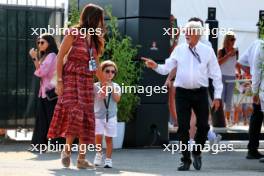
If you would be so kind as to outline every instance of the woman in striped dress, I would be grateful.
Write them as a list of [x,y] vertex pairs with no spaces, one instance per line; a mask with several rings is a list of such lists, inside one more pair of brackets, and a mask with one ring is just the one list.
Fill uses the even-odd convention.
[[[53,118],[49,129],[48,138],[62,137],[66,138],[66,144],[61,154],[61,160],[64,167],[70,167],[70,161],[71,147],[75,138],[79,138],[79,153],[77,161],[77,168],[92,168],[94,167],[89,161],[85,160],[85,156],[87,144],[94,144],[95,138],[95,134],[94,130],[95,126],[94,110],[93,77],[96,73],[96,75],[100,81],[105,82],[101,79],[102,72],[99,63],[99,58],[102,54],[104,46],[104,40],[103,35],[104,23],[103,8],[93,4],[88,4],[83,10],[80,17],[80,24],[75,28],[70,29],[69,33],[65,36],[60,48],[57,58],[57,84],[56,91],[59,96],[58,102],[56,106]],[[89,68],[89,61],[95,61],[97,67],[96,72]],[[66,55],[68,55],[65,65],[63,67],[63,60]],[[98,33],[91,34],[92,29]]]

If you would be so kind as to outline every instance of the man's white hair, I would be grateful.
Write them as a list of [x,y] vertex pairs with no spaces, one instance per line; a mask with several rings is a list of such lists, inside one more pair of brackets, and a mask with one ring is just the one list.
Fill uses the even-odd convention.
[[195,29],[195,32],[197,32],[196,35],[202,35],[203,34],[203,30],[204,30],[202,25],[201,22],[197,21],[198,22],[194,21],[192,21],[188,22],[185,26],[185,30],[190,29]]

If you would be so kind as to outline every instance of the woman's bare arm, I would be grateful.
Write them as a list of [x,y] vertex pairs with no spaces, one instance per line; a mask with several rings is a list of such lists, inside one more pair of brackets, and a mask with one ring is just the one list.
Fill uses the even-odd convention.
[[63,63],[64,58],[66,54],[67,54],[71,47],[74,40],[74,36],[68,35],[66,36],[65,36],[61,44],[58,55],[57,56],[57,78],[58,80],[62,80]]
[[227,61],[229,56],[227,54],[224,56],[222,56],[222,53],[220,49],[218,52],[218,56],[217,54],[218,58],[218,62],[220,66],[221,65]]

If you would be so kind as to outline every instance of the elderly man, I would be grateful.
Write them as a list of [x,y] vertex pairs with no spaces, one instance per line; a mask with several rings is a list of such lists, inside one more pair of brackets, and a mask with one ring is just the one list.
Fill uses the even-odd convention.
[[258,100],[258,92],[260,84],[259,75],[260,73],[257,67],[254,67],[259,60],[259,57],[263,51],[262,48],[263,48],[264,38],[264,21],[260,20],[257,24],[258,28],[258,39],[255,40],[247,49],[239,59],[238,62],[242,65],[242,69],[246,72],[250,72],[252,76],[252,86],[254,95],[253,100],[253,111],[252,115],[250,119],[249,130],[249,135],[248,152],[246,158],[249,159],[260,159],[261,162],[264,162],[263,158],[264,156],[263,154],[262,154],[258,151],[260,135],[261,131],[262,124],[264,117],[261,108],[263,109],[260,104]]
[[262,108],[258,99],[258,93],[260,86],[260,81],[261,83],[260,77],[262,73],[261,72],[256,66],[254,68],[254,65],[260,61],[259,58],[260,54],[264,51],[261,50],[264,42],[264,37],[263,31],[259,31],[259,39],[255,40],[248,48],[239,59],[238,62],[242,65],[242,69],[247,72],[249,71],[253,78],[252,82],[252,86],[254,95],[253,100],[253,111],[252,115],[250,119],[249,130],[249,135],[248,152],[246,158],[249,159],[260,159],[261,162],[264,162],[264,158],[263,160],[264,155],[262,154],[258,151],[259,143],[260,136],[263,119],[264,118],[263,113],[260,108],[264,109]]
[[191,158],[190,151],[192,151],[193,165],[196,170],[200,170],[202,165],[201,155],[201,151],[206,141],[209,128],[208,120],[209,112],[209,106],[207,89],[208,87],[208,78],[212,78],[214,87],[215,88],[214,95],[215,98],[212,105],[216,111],[220,105],[222,91],[223,87],[222,83],[221,72],[214,52],[212,48],[198,41],[200,40],[202,29],[201,22],[191,22],[187,23],[185,33],[186,42],[176,47],[168,59],[166,59],[165,64],[159,65],[154,61],[150,59],[142,57],[147,67],[153,69],[158,73],[164,75],[168,74],[173,68],[177,67],[177,75],[173,85],[176,87],[176,102],[178,122],[179,127],[178,132],[180,143],[180,145],[188,146],[191,111],[193,109],[197,119],[197,129],[195,137],[196,144],[195,147],[187,147],[187,149],[182,152],[183,156],[181,159],[182,163],[178,170],[183,171],[189,170],[192,161]]
[[[253,69],[254,71],[252,77],[252,91],[254,96],[253,97],[253,103],[256,105],[254,106],[258,106],[260,105],[261,110],[260,110],[262,113],[262,119],[263,121],[264,103],[264,80],[263,75],[264,69],[263,71],[264,57],[264,41],[261,41],[261,42],[257,50],[256,49],[256,54],[255,58],[253,62]],[[258,124],[258,126],[256,128],[261,130],[261,125]],[[264,162],[264,158],[262,157],[260,160],[260,162]],[[259,136],[256,136],[256,138],[259,138]],[[259,132],[261,131],[256,131]],[[262,124],[261,122],[260,124]],[[253,128],[252,126],[251,128]]]

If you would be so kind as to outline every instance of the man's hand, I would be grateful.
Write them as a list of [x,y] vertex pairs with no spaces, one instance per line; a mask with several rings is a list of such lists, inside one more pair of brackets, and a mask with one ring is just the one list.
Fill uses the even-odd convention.
[[220,99],[214,99],[212,103],[211,109],[212,108],[214,108],[215,112],[216,111],[219,109],[221,101]]
[[260,103],[259,99],[259,95],[255,94],[253,97],[253,103],[255,104],[259,104]]
[[150,59],[143,57],[140,58],[145,62],[145,65],[149,68],[153,69],[157,68],[158,64],[154,61]]

